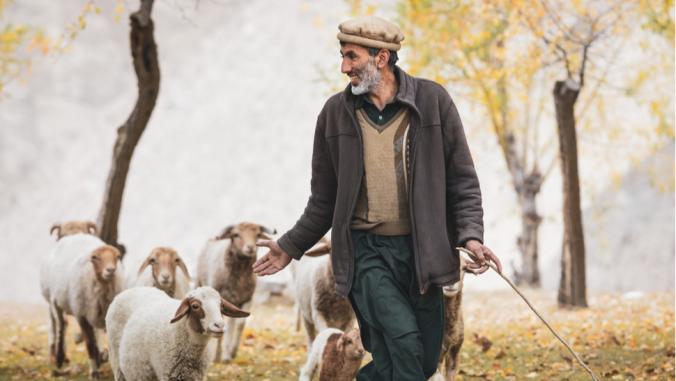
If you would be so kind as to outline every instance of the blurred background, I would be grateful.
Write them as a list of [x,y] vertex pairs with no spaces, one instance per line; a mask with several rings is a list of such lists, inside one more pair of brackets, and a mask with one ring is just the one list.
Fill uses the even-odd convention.
[[[556,290],[560,282],[563,229],[563,197],[556,115],[552,90],[559,79],[580,90],[575,110],[582,219],[586,252],[587,288],[592,291],[630,292],[674,289],[674,44],[673,1],[602,2],[454,1],[287,1],[168,0],[155,2],[153,15],[161,78],[156,107],[131,160],[119,222],[119,241],[127,247],[126,268],[134,271],[154,246],[174,246],[192,269],[202,245],[227,225],[243,221],[259,222],[285,233],[301,215],[309,194],[311,152],[315,120],[326,99],[348,83],[340,71],[337,24],[356,14],[376,14],[400,23],[406,37],[399,55],[403,70],[443,83],[458,105],[481,183],[484,199],[486,242],[502,260],[508,274],[525,286],[535,271],[544,290]],[[138,8],[137,1],[0,1],[0,86],[0,300],[41,303],[38,266],[56,242],[48,232],[53,223],[77,219],[97,220],[118,128],[127,119],[136,100],[136,81],[129,49],[129,14]],[[466,290],[505,289],[503,281],[493,274],[466,278]],[[284,282],[289,276],[284,272],[263,281]],[[535,266],[523,266],[536,253]]]

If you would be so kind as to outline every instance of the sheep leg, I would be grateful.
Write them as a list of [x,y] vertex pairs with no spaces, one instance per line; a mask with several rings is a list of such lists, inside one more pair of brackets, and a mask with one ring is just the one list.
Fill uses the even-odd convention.
[[67,361],[65,351],[65,335],[66,327],[65,318],[63,312],[59,307],[54,304],[51,304],[52,315],[55,325],[54,333],[55,345],[54,352],[55,350],[55,362],[57,368],[61,368],[66,361]]
[[458,364],[458,355],[463,342],[462,337],[459,343],[451,346],[447,354],[445,359],[446,377],[446,381],[454,381],[457,374]]
[[308,352],[308,357],[306,362],[300,370],[299,381],[311,381],[313,378],[317,368],[319,359],[315,352]]
[[[244,318],[233,319],[231,318],[228,322],[229,339],[227,343],[226,352],[230,359],[234,359],[236,357],[242,333],[245,325],[246,319]],[[247,302],[242,305],[241,309],[247,310],[247,311],[251,309],[251,302]]]
[[316,336],[316,332],[314,324],[310,321],[305,319],[303,319],[304,326],[307,334],[308,343],[307,344],[307,352],[310,353],[312,346],[312,344]]
[[50,355],[50,362],[56,364],[56,335],[57,337],[56,328],[56,319],[54,313],[54,308],[50,302],[49,309],[49,318],[50,316],[49,324],[48,339]]
[[87,351],[89,356],[90,364],[90,378],[94,379],[98,379],[100,376],[99,369],[101,361],[100,354],[97,344],[96,338],[96,334],[95,330],[89,322],[83,317],[79,317],[78,320],[86,345]]
[[[108,348],[104,348],[100,350],[99,359],[100,357],[100,363],[105,363],[109,361],[109,352]],[[98,343],[103,342],[103,338],[105,331],[104,329],[97,329],[95,330],[96,334],[96,342]]]

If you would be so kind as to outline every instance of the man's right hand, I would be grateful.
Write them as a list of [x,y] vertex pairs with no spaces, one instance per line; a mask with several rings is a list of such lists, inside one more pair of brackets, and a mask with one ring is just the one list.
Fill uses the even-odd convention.
[[260,276],[270,275],[278,272],[288,265],[292,259],[274,240],[263,240],[256,243],[257,246],[262,247],[268,247],[270,250],[262,257],[254,263],[253,268],[254,273]]

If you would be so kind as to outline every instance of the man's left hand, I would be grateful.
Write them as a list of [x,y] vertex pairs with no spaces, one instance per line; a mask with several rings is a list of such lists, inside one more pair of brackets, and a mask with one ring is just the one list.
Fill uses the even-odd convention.
[[468,271],[477,275],[481,274],[488,270],[488,262],[493,262],[496,266],[499,273],[502,273],[502,266],[500,261],[497,256],[493,253],[491,249],[476,240],[468,240],[464,247],[474,254],[474,262],[467,264],[467,269]]

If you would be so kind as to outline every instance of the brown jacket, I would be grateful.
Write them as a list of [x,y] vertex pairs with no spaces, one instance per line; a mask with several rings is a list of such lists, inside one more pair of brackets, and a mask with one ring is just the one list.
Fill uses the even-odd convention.
[[[410,76],[397,67],[396,71],[399,87],[396,99],[411,108],[409,199],[412,239],[417,277],[421,293],[425,293],[430,285],[441,286],[459,281],[459,257],[454,248],[472,238],[483,242],[483,214],[479,184],[458,112],[450,96],[442,86],[434,82]],[[296,260],[332,228],[332,262],[338,294],[347,295],[351,287],[354,271],[354,253],[349,226],[354,210],[364,171],[361,134],[355,115],[355,97],[348,86],[344,91],[330,97],[319,115],[315,131],[312,162],[311,194],[304,212],[293,228],[279,238],[278,245]]]

